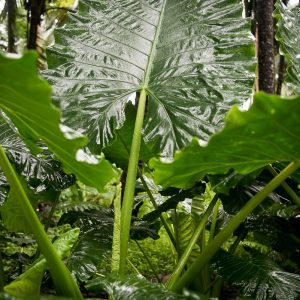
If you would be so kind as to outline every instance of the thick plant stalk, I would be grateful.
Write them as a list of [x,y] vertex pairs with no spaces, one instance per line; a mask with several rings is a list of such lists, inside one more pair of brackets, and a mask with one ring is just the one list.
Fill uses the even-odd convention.
[[209,205],[206,211],[198,225],[189,243],[184,252],[180,258],[168,282],[167,281],[167,286],[169,289],[173,289],[185,266],[191,254],[195,244],[196,244],[199,238],[212,211],[218,199],[218,195],[215,195]]
[[258,80],[259,90],[272,94],[275,92],[275,73],[274,50],[274,34],[273,15],[274,5],[273,0],[256,0],[256,20],[257,28],[258,50]]
[[16,17],[17,9],[16,0],[9,0],[5,3],[7,3],[7,29],[8,41],[7,52],[12,53],[16,53],[16,47],[15,43],[16,35],[15,37],[16,31]]
[[140,148],[141,140],[141,132],[143,123],[146,104],[146,100],[147,96],[145,87],[141,91],[140,97],[138,103],[138,107],[134,130],[132,142],[129,159],[127,178],[125,186],[124,196],[122,206],[121,216],[120,243],[120,254],[119,275],[125,274],[128,245],[130,234],[130,229],[134,196],[138,163],[139,157]]
[[121,187],[121,182],[117,187],[116,195],[114,201],[114,221],[113,238],[112,251],[111,272],[117,272],[119,267],[120,251],[120,231],[121,211],[121,192],[122,188]]
[[171,290],[178,292],[182,290],[182,289],[190,284],[201,271],[203,267],[207,264],[220,248],[222,245],[231,235],[246,218],[272,191],[278,187],[283,181],[300,167],[300,161],[296,162],[293,162],[288,166],[281,172],[272,180],[243,207],[239,212],[223,230],[217,234],[213,241],[207,246],[203,252],[199,257],[191,266],[179,280],[177,283],[172,285]]
[[57,292],[60,295],[77,299],[83,299],[80,291],[72,276],[58,255],[54,247],[49,239],[32,206],[20,182],[1,145],[0,146],[0,165],[10,185],[11,190],[15,191],[16,199],[19,203],[28,225],[33,233],[38,244],[39,248],[47,261],[48,266]]

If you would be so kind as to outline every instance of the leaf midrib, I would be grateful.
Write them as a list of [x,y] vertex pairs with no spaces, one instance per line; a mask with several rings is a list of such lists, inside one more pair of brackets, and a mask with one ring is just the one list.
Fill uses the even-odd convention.
[[150,51],[148,62],[146,68],[145,74],[143,82],[142,89],[148,89],[149,82],[150,80],[150,76],[152,69],[153,64],[156,52],[156,50],[159,39],[160,34],[162,27],[167,0],[165,0],[162,7],[157,27],[152,45]]

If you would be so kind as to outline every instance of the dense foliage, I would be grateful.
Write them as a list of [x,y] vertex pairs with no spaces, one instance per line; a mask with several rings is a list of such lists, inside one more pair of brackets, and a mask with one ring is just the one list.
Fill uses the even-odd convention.
[[[21,4],[15,0],[1,2],[0,59],[0,299],[156,299],[254,299],[263,300],[300,299],[300,239],[299,226],[300,198],[299,192],[300,174],[300,83],[299,7],[287,8],[286,1],[208,0],[192,1],[158,0],[74,1],[28,0]],[[271,56],[263,62],[265,48],[257,41],[256,33],[271,39]],[[263,88],[262,80],[276,78],[277,95]],[[256,68],[274,71],[271,77],[256,78]],[[259,17],[274,13],[268,26]],[[21,53],[15,57],[4,52]],[[276,82],[267,82],[269,88]],[[276,42],[273,46],[274,27]]]

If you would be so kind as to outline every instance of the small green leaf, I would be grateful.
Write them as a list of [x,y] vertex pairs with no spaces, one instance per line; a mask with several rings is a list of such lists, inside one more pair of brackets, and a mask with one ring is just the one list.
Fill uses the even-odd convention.
[[235,256],[225,251],[220,250],[213,260],[213,266],[217,273],[225,279],[241,289],[245,296],[253,296],[257,300],[267,300],[271,299],[278,300],[297,300],[300,293],[300,276],[297,274],[290,273],[283,270],[271,260],[264,256],[258,254],[245,258]]
[[[4,291],[10,295],[16,297],[31,299],[35,297],[39,296],[40,290],[41,281],[43,277],[44,273],[47,268],[47,264],[46,259],[42,258],[26,271],[22,274],[16,279],[4,287]],[[73,229],[63,234],[56,240],[53,244],[57,251],[59,256],[63,259],[70,255],[70,250],[76,241],[78,237],[79,233],[79,229]]]
[[274,95],[270,95],[260,92],[255,95],[255,100],[249,111],[243,112],[236,107],[232,108],[227,117],[224,129],[220,132],[212,136],[206,147],[200,146],[198,140],[194,139],[190,145],[179,152],[175,154],[174,161],[170,163],[160,161],[159,159],[154,159],[150,160],[150,167],[154,169],[155,182],[165,187],[172,186],[185,189],[190,187],[204,176],[208,174],[226,174],[231,168],[242,174],[248,174],[260,168],[276,161],[287,162],[300,160],[300,96],[286,99]]
[[[105,185],[110,181],[118,177],[118,172],[105,159],[101,158],[96,162],[89,163],[84,159],[87,155],[83,154],[78,150],[86,145],[87,139],[82,136],[78,137],[78,134],[68,133],[73,139],[67,139],[60,129],[60,111],[52,105],[50,100],[51,94],[51,87],[47,82],[39,77],[36,71],[36,61],[37,55],[33,52],[29,52],[19,59],[13,59],[0,56],[0,78],[1,86],[0,107],[9,117],[14,123],[26,143],[34,152],[39,151],[35,143],[41,138],[49,148],[63,164],[65,171],[74,173],[83,182],[88,185],[96,187],[100,190],[103,190]],[[83,155],[82,162],[75,158]]]

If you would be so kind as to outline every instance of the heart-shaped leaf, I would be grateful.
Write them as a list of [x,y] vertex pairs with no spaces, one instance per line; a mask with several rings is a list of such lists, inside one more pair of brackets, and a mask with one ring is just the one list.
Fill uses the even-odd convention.
[[148,105],[143,132],[145,141],[153,153],[172,154],[174,150],[184,146],[195,136],[205,139],[223,124],[223,116],[233,104],[242,103],[251,95],[254,74],[253,39],[250,34],[248,20],[242,18],[242,3],[238,0],[199,1],[157,0],[152,1],[136,0],[106,0],[102,1],[86,0],[80,2],[78,14],[70,14],[68,24],[56,31],[56,44],[48,53],[49,70],[43,74],[54,86],[54,100],[59,103],[63,111],[63,120],[66,125],[88,135],[90,142],[89,147],[95,153],[112,141],[115,129],[121,127],[125,120],[124,108],[131,95],[145,88],[148,95]]

